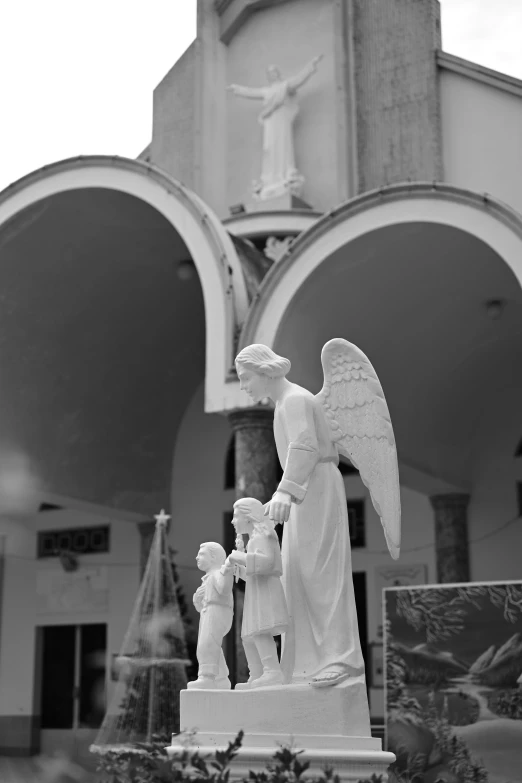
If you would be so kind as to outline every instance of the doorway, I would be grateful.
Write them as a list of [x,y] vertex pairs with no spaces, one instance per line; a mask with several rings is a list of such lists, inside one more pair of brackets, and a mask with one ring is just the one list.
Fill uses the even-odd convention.
[[58,751],[63,752],[79,764],[92,767],[93,758],[88,749],[95,737],[105,714],[107,624],[86,624],[82,625],[52,625],[38,628],[38,639],[40,684],[40,716],[41,722],[40,747],[42,754],[53,755]]

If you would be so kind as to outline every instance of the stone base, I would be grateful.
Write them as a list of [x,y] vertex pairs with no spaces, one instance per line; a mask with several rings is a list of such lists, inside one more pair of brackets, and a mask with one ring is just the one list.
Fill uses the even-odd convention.
[[[383,783],[388,780],[388,768],[395,760],[395,754],[378,750],[359,750],[355,749],[335,750],[316,748],[307,748],[299,757],[301,762],[308,761],[311,765],[303,777],[305,781],[308,776],[320,777],[325,767],[331,767],[342,782],[359,783],[370,780],[373,775],[382,777]],[[250,771],[259,773],[274,762],[273,756],[278,748],[275,744],[270,747],[242,747],[233,761],[230,770],[230,780],[248,780]],[[185,749],[182,745],[173,740],[173,744],[166,749],[170,759],[174,761],[181,756]],[[204,758],[212,757],[217,747],[194,744],[189,750],[197,751]],[[298,743],[293,743],[293,747],[297,750],[301,748]],[[219,749],[226,749],[223,744]]]
[[[197,732],[192,741],[194,750],[207,755],[226,747],[237,735],[240,730],[244,731],[243,745],[235,760],[231,773],[232,780],[247,776],[250,769],[260,771],[273,760],[273,755],[279,745],[291,744],[297,750],[304,750],[303,758],[311,762],[311,770],[317,775],[326,764],[333,767],[343,780],[359,780],[371,778],[372,774],[383,775],[396,757],[381,750],[381,740],[371,737],[368,703],[364,675],[334,687],[314,688],[307,684],[234,691],[202,690],[180,691],[180,724],[184,732]],[[175,759],[182,751],[180,738],[174,736],[168,755]]]
[[245,734],[245,744],[260,744],[253,739],[255,735],[286,737],[286,742],[292,735],[298,742],[298,737],[309,738],[322,737],[326,738],[341,737],[340,743],[328,746],[344,748],[343,741],[348,737],[366,738],[372,742],[367,694],[364,676],[346,680],[335,687],[314,688],[308,684],[277,686],[258,689],[226,691],[216,690],[183,690],[180,694],[180,725],[183,731],[196,730],[201,739],[219,735],[219,741],[225,743],[242,729]]
[[245,206],[247,213],[258,212],[284,211],[299,210],[312,210],[312,207],[306,202],[300,198],[288,192],[280,196],[262,200],[248,202]]

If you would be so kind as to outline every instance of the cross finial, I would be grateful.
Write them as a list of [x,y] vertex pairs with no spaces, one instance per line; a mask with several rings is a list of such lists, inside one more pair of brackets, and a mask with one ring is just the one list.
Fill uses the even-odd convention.
[[166,526],[171,517],[169,517],[171,516],[166,514],[164,509],[162,509],[160,513],[161,514],[155,515],[156,522],[156,526],[158,527],[163,526],[167,527]]

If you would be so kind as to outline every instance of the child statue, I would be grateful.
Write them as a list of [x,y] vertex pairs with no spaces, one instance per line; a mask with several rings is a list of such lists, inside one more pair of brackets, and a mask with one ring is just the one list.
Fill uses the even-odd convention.
[[279,542],[272,521],[264,515],[264,507],[257,499],[245,498],[234,503],[233,523],[237,534],[248,534],[250,538],[245,553],[236,548],[227,558],[224,570],[237,571],[246,582],[241,635],[250,674],[248,682],[236,685],[236,689],[257,688],[282,684],[283,680],[274,637],[285,632],[288,624],[288,615],[285,597],[281,582],[282,566]]
[[194,605],[200,616],[197,650],[196,653],[199,666],[197,680],[188,683],[188,689],[231,689],[229,674],[222,648],[223,637],[230,631],[233,618],[233,575],[231,570],[222,568],[226,559],[226,552],[220,544],[211,542],[201,544],[196,559],[198,568],[205,573],[201,585],[193,596]]

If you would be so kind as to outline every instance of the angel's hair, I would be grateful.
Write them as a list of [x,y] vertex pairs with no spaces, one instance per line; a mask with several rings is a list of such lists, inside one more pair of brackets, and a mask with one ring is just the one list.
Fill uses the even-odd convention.
[[237,510],[245,516],[249,520],[255,523],[261,521],[263,516],[263,504],[255,498],[243,498],[236,501],[233,506],[233,510]]
[[272,378],[278,378],[285,377],[289,372],[291,368],[291,361],[278,355],[268,347],[262,344],[252,344],[241,351],[237,356],[235,361],[236,367],[240,365],[253,372]]
[[205,547],[209,552],[214,563],[217,563],[220,567],[225,562],[226,558],[226,553],[223,547],[219,543],[213,542],[205,542],[200,545],[200,549],[201,548]]

